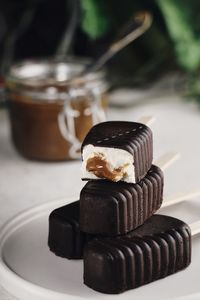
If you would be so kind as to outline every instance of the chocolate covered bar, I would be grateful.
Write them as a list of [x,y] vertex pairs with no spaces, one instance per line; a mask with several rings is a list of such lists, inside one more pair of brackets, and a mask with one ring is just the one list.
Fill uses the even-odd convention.
[[83,250],[86,243],[93,238],[93,237],[88,234],[83,233],[80,231],[79,220],[79,201],[77,201],[56,209],[52,211],[49,217],[49,226],[48,245],[51,251],[55,253],[58,256],[70,259],[78,259],[82,258],[83,254]]
[[[101,236],[87,234],[81,231],[80,232],[79,219],[79,210],[80,204],[79,200],[74,202],[66,205],[56,209],[52,211],[49,217],[49,230],[48,243],[50,250],[58,256],[70,259],[81,259],[83,256],[83,251],[86,244],[92,240]],[[163,207],[164,207],[176,204],[184,200],[190,200],[200,195],[200,191],[193,191],[188,193],[179,194],[164,200]],[[132,235],[130,231],[127,235],[128,236]]]
[[152,131],[144,124],[132,122],[114,121],[110,121],[97,124],[90,130],[83,142],[81,150],[83,163],[82,166],[82,179],[106,179],[117,182],[118,181],[124,181],[130,183],[135,183],[140,181],[146,174],[152,165],[153,153]]
[[[79,200],[74,202],[66,205],[56,209],[52,211],[49,217],[49,228],[48,243],[50,250],[58,256],[70,259],[81,259],[83,256],[83,252],[84,248],[87,243],[95,238],[99,238],[99,236],[87,234],[81,231],[80,232],[79,219],[79,212],[80,204]],[[176,195],[173,197],[166,198],[163,204],[164,207],[176,204],[184,200],[190,200],[200,195],[200,191],[192,191],[190,192]],[[129,236],[132,233],[128,233]]]
[[165,277],[169,275],[177,272],[187,267],[191,261],[191,236],[190,227],[180,220],[171,217],[159,215],[154,215],[149,219],[140,227],[133,231],[125,237],[117,238],[111,238],[94,240],[86,246],[84,254],[84,283],[89,287],[97,291],[110,294],[122,293],[127,290],[135,288]]
[[113,236],[127,233],[141,225],[160,208],[163,198],[163,172],[156,166],[152,165],[151,168],[143,179],[138,184],[132,184],[121,181],[117,183],[105,180],[90,180],[83,188],[80,195],[80,227],[83,232],[94,234],[109,235]]

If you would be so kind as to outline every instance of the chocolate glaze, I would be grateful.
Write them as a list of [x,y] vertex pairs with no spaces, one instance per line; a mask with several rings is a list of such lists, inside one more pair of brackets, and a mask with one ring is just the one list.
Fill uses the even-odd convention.
[[84,283],[91,288],[100,292],[111,294],[119,293],[141,286],[179,271],[187,267],[191,261],[191,234],[189,226],[180,220],[171,217],[159,215],[155,215],[150,218],[141,226],[125,236],[116,238],[110,238],[94,240],[86,246],[84,254]]
[[51,213],[49,217],[49,226],[48,245],[51,251],[55,253],[58,257],[59,256],[70,259],[78,259],[82,258],[83,254],[83,250],[86,243],[93,238],[93,237],[88,234],[82,233],[79,226],[79,201],[77,201],[72,203],[54,210]]
[[[153,156],[153,149],[152,132],[149,127],[145,125],[140,123],[120,121],[110,121],[97,124],[90,130],[83,142],[81,152],[85,146],[89,144],[100,147],[116,148],[128,151],[130,153],[133,155],[135,171],[136,182],[138,182],[145,176],[147,172],[150,168],[152,164]],[[88,178],[82,178],[87,179]]]
[[138,184],[125,183],[121,181],[117,183],[105,180],[90,180],[84,187],[81,192],[80,199],[80,224],[81,230],[87,233],[94,234],[109,235],[113,236],[127,233],[141,225],[154,213],[159,209],[162,203],[163,195],[163,172],[157,167],[153,165],[146,175]]

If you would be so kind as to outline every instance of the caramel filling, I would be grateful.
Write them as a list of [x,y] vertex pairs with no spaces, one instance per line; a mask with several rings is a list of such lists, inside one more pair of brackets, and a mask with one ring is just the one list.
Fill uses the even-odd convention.
[[127,166],[127,164],[123,166],[113,169],[111,169],[109,164],[105,159],[103,155],[97,155],[93,157],[88,159],[87,161],[86,168],[88,172],[92,172],[95,175],[100,178],[104,178],[108,179],[112,181],[117,181],[122,178],[126,175],[126,172],[123,171],[123,168]]

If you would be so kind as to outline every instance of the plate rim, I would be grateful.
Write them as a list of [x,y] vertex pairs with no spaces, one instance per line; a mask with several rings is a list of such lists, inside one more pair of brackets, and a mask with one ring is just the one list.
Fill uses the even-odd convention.
[[[6,241],[12,233],[27,222],[30,222],[31,219],[37,218],[45,213],[49,209],[53,209],[62,205],[68,204],[80,198],[77,196],[65,196],[67,197],[58,198],[54,200],[45,202],[41,204],[38,204],[23,210],[7,220],[0,229],[0,285],[11,294],[16,297],[20,297],[20,299],[25,300],[29,297],[29,300],[35,299],[40,300],[64,300],[70,299],[77,300],[84,299],[79,296],[69,295],[65,293],[58,292],[47,288],[42,287],[27,280],[22,278],[18,275],[4,262],[3,255],[3,248]],[[200,299],[200,292],[193,294],[189,294],[182,297],[169,298],[168,300],[179,300]],[[34,214],[38,212],[37,216]],[[32,217],[30,220],[30,215]]]
[[[12,233],[20,227],[24,225],[25,222],[30,222],[30,216],[34,216],[31,219],[37,218],[45,213],[48,209],[55,208],[60,205],[65,205],[66,203],[70,203],[77,200],[80,197],[71,196],[69,197],[64,197],[51,201],[47,201],[39,205],[35,205],[20,212],[16,214],[12,217],[7,220],[0,229],[0,285],[11,294],[16,297],[22,297],[23,300],[28,298],[23,298],[28,296],[34,297],[33,299],[46,299],[52,300],[55,299],[66,299],[67,297],[76,300],[82,299],[81,297],[53,291],[53,290],[42,287],[22,278],[13,271],[9,267],[5,262],[3,258],[3,249],[6,241]],[[36,212],[39,212],[39,214],[35,215]]]

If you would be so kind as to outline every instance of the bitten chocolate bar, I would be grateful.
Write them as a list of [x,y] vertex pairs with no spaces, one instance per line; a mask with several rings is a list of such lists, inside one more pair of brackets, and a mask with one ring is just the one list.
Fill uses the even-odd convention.
[[83,254],[83,250],[85,245],[93,237],[88,234],[83,233],[80,231],[79,220],[79,201],[77,201],[56,209],[52,211],[49,217],[49,226],[48,245],[51,251],[55,253],[58,256],[70,259],[78,259],[82,258]]
[[107,179],[115,182],[120,181],[124,181],[130,183],[135,183],[140,181],[146,174],[152,165],[153,153],[152,131],[144,124],[132,122],[114,121],[110,121],[95,125],[89,132],[83,142],[81,151],[83,163],[82,166],[82,179]]
[[113,236],[127,233],[141,225],[159,209],[162,203],[163,197],[163,172],[156,166],[152,165],[151,168],[143,179],[138,184],[132,184],[121,181],[117,183],[105,180],[90,180],[83,188],[80,195],[80,227],[83,232],[92,234],[109,235]]
[[180,220],[171,217],[159,215],[154,215],[140,227],[124,237],[118,238],[111,238],[94,240],[86,246],[84,254],[84,283],[91,288],[97,291],[110,294],[120,293],[149,283],[177,272],[187,267],[191,261],[191,232],[189,226]]

